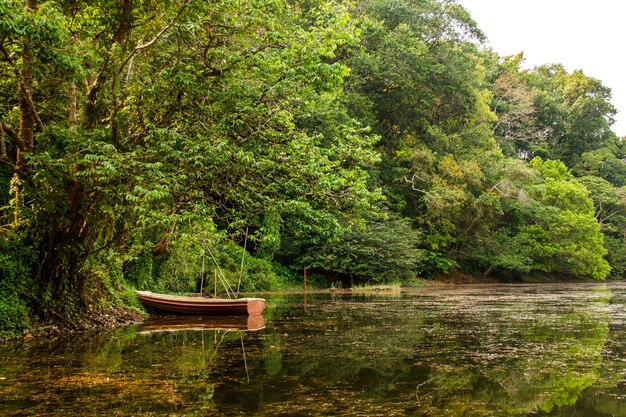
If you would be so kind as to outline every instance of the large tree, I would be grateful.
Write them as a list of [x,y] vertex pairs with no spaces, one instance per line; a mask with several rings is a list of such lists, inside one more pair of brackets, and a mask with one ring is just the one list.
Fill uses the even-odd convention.
[[569,73],[560,65],[546,65],[538,67],[527,74],[529,86],[538,90],[534,102],[536,126],[542,131],[547,133],[547,156],[554,159],[560,159],[570,168],[580,161],[580,156],[585,152],[599,148],[616,138],[611,129],[617,109],[611,104],[611,90],[596,79],[587,76],[580,70]]
[[308,239],[329,239],[358,219],[380,197],[366,189],[367,174],[362,167],[377,161],[371,145],[377,139],[346,115],[332,131],[318,127],[305,115],[335,111],[333,102],[340,101],[347,68],[334,60],[338,48],[355,40],[355,30],[345,3],[318,0],[305,5],[284,1],[253,3],[225,0],[214,2],[187,0],[165,3],[123,1],[34,3],[14,0],[0,3],[1,88],[3,92],[1,120],[3,177],[11,180],[12,203],[1,214],[13,224],[2,234],[28,246],[33,258],[21,257],[29,270],[33,295],[43,317],[66,317],[78,313],[118,285],[129,262],[141,253],[167,257],[172,240],[198,220],[209,230],[237,235],[248,228],[258,249],[273,236],[267,225],[287,223]]

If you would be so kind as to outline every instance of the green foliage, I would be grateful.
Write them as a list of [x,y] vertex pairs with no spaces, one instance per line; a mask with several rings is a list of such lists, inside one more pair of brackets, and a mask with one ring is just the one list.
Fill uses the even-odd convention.
[[[304,6],[283,1],[244,3],[225,0],[216,2],[130,3],[45,3],[35,10],[15,1],[1,3],[0,28],[6,53],[0,63],[3,73],[12,74],[0,83],[3,94],[1,120],[9,126],[3,130],[3,180],[15,178],[12,192],[19,199],[1,212],[7,224],[15,212],[22,234],[38,248],[38,271],[32,271],[44,318],[66,316],[73,319],[82,311],[126,288],[126,283],[171,291],[193,291],[210,245],[232,284],[240,271],[230,242],[250,228],[251,254],[246,264],[244,289],[267,289],[281,285],[270,260],[280,244],[282,227],[298,230],[300,238],[315,241],[330,241],[351,224],[358,224],[362,213],[371,210],[382,195],[374,188],[368,188],[366,168],[379,160],[372,146],[379,139],[342,110],[343,80],[350,70],[336,59],[339,50],[357,42],[357,31],[347,5],[327,0]],[[28,120],[31,105],[18,95],[19,73],[23,69],[40,120],[32,120],[34,145],[25,147],[20,138],[28,133],[18,120]],[[190,230],[204,225],[209,228],[202,235]],[[74,104],[78,107],[75,116],[66,117]]]
[[29,320],[30,310],[25,299],[27,292],[31,290],[31,283],[29,279],[27,262],[29,252],[28,248],[24,247],[15,236],[0,235],[0,275],[3,279],[0,279],[0,337],[16,335],[26,330],[29,325]]
[[154,285],[154,275],[155,261],[151,250],[147,248],[140,252],[132,259],[126,262],[124,274],[125,276],[125,280],[139,289],[149,288]]
[[[199,292],[201,284],[205,293],[213,293],[216,279],[218,293],[225,294],[223,278],[229,287],[236,291],[238,287],[241,292],[277,290],[285,287],[285,277],[275,272],[274,267],[267,259],[257,258],[246,252],[239,246],[229,242],[220,242],[215,247],[206,246],[206,250],[200,245],[183,242],[171,245],[171,251],[164,259],[160,260],[154,274],[154,283],[149,286],[163,292],[176,293],[192,293]],[[204,280],[202,275],[204,262]]]
[[616,110],[610,102],[611,96],[610,89],[602,85],[599,80],[588,77],[580,70],[568,74],[561,65],[545,65],[537,68],[533,73],[529,74],[529,85],[541,91],[535,96],[535,112],[537,116],[537,125],[548,134],[548,145],[549,157],[553,159],[560,159],[570,167],[574,166],[580,159],[580,155],[585,152],[599,148],[614,139],[615,135],[610,129]]
[[[362,9],[363,35],[362,47],[353,52],[347,61],[353,72],[347,84],[354,105],[348,102],[348,107],[359,117],[372,122],[375,132],[381,134],[384,146],[394,146],[402,135],[412,134],[436,149],[450,145],[447,135],[460,132],[471,123],[471,115],[480,105],[480,79],[476,75],[478,61],[473,44],[464,40],[474,37],[481,38],[481,34],[469,16],[459,5],[446,2],[430,1],[415,3],[404,1],[377,0],[364,2]],[[363,114],[369,108],[373,114]]]
[[423,250],[418,272],[420,275],[428,278],[433,276],[434,273],[439,272],[446,274],[450,272],[454,268],[460,266],[455,260],[434,251]]
[[[600,230],[610,237],[610,259],[619,266],[622,256],[617,242],[626,229],[621,200],[626,179],[623,145],[610,130],[615,110],[610,103],[610,89],[579,71],[569,73],[558,65],[521,70],[522,55],[502,59],[477,45],[484,37],[466,10],[452,0],[368,0],[355,4],[332,0],[252,2],[217,1],[131,2],[44,2],[33,8],[14,0],[0,3],[1,72],[0,83],[0,175],[2,232],[12,229],[21,248],[6,265],[20,265],[32,286],[42,319],[77,316],[132,286],[178,292],[196,291],[205,260],[205,276],[217,266],[206,262],[209,248],[230,284],[238,283],[246,243],[242,288],[250,291],[282,287],[288,280],[280,268],[310,265],[360,281],[389,281],[449,270],[452,266],[520,273],[547,272],[604,278],[608,270]],[[540,154],[548,161],[522,162]],[[581,177],[590,194],[567,170]]]
[[510,205],[517,223],[510,223],[498,233],[495,244],[498,249],[493,259],[495,265],[502,268],[527,273],[537,271],[552,273],[556,272],[574,276],[587,276],[597,279],[604,279],[609,275],[610,267],[604,258],[607,253],[604,247],[604,241],[597,221],[594,216],[593,205],[586,188],[571,175],[563,163],[558,161],[544,161],[536,157],[531,163],[531,167],[539,173],[541,180],[531,185],[527,185],[525,194]]
[[404,281],[408,281],[416,277],[421,259],[421,251],[417,248],[419,241],[419,233],[412,229],[410,220],[401,218],[393,218],[385,220],[380,219],[368,221],[363,228],[347,232],[336,242],[323,245],[315,245],[305,248],[297,263],[313,269],[320,269],[337,273],[354,284],[369,283],[384,283]]
[[215,226],[205,220],[196,220],[183,227],[178,228],[171,233],[167,251],[158,255],[147,249],[128,259],[125,270],[125,281],[140,289],[152,289],[156,291],[170,293],[197,293],[201,290],[206,293],[214,293],[214,282],[217,278],[217,291],[221,294],[225,293],[225,283],[236,292],[237,288],[242,292],[276,290],[284,288],[293,277],[293,273],[286,268],[272,262],[265,257],[255,256],[216,230]]
[[608,252],[607,260],[611,267],[611,271],[610,278],[617,279],[623,279],[626,275],[626,247],[623,236],[616,237],[611,234],[607,234],[604,238],[605,246]]
[[624,263],[626,259],[624,249],[624,234],[626,230],[626,189],[623,187],[618,188],[604,179],[596,176],[588,175],[579,178],[580,182],[584,184],[590,192],[590,196],[593,201],[595,209],[595,216],[604,235],[605,241],[605,245],[608,251],[608,260],[612,268],[611,273],[611,277],[616,278],[622,278],[624,275]]
[[493,93],[492,108],[499,118],[494,130],[498,142],[507,155],[531,160],[535,155],[548,159],[560,159],[570,168],[581,163],[585,164],[585,153],[592,153],[605,146],[613,144],[617,139],[614,133],[610,130],[616,110],[611,103],[611,91],[598,80],[589,77],[579,70],[569,73],[560,65],[544,65],[531,70],[520,70],[524,55],[520,54],[516,56],[502,58],[491,56],[487,62],[490,70],[489,76]]
[[626,163],[621,158],[619,154],[620,152],[618,146],[608,146],[592,151],[583,153],[578,164],[573,167],[573,172],[578,176],[594,176],[601,177],[615,186],[620,187],[626,185]]

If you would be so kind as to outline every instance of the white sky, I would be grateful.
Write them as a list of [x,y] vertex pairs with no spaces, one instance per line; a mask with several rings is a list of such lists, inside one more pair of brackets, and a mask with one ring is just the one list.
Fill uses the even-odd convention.
[[547,63],[562,63],[569,72],[580,68],[588,76],[602,80],[602,84],[612,89],[612,103],[619,110],[612,130],[621,137],[626,136],[626,0],[456,0],[466,8],[488,38],[488,45],[502,56],[511,55],[523,52],[528,68]]

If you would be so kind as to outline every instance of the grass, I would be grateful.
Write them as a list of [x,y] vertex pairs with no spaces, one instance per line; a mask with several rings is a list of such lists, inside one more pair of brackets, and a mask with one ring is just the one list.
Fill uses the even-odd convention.
[[353,285],[351,289],[353,294],[365,294],[382,292],[389,293],[400,293],[402,289],[401,283],[392,283],[390,284],[362,285]]

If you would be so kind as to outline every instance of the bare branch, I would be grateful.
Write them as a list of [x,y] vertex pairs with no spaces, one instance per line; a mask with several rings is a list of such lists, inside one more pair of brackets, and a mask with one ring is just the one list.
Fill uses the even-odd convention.
[[513,195],[504,191],[499,188],[499,186],[504,185],[511,185],[511,181],[507,178],[505,178],[494,185],[490,188],[489,192],[496,191],[502,196],[504,197],[511,198],[513,197]]
[[405,176],[403,177],[405,181],[406,182],[411,184],[412,191],[413,190],[430,196],[430,193],[427,191],[416,187],[415,182],[416,179],[424,183],[428,182],[417,175],[417,172],[415,172],[412,177],[413,178],[409,179]]
[[126,66],[129,61],[133,58],[135,54],[149,47],[161,38],[161,37],[172,25],[180,16],[185,8],[190,2],[190,0],[187,0],[180,8],[174,18],[170,22],[160,29],[158,33],[150,40],[146,42],[139,40],[137,44],[133,49],[128,56],[122,63],[119,68],[120,74]]
[[4,132],[11,140],[20,150],[24,150],[24,146],[23,142],[19,139],[19,137],[16,133],[13,128],[2,121],[0,119],[0,125],[1,131],[0,133]]
[[77,93],[75,81],[71,80],[69,88],[69,112],[68,119],[70,126],[75,127],[77,122]]
[[171,27],[171,23],[170,23],[165,26],[149,41],[144,43],[144,42],[140,40],[134,49],[134,52],[137,52],[143,49],[147,48],[156,42],[165,32],[167,30]]
[[609,219],[616,215],[620,214],[624,212],[624,210],[617,210],[610,213],[606,212],[608,213],[597,220],[602,224]]

